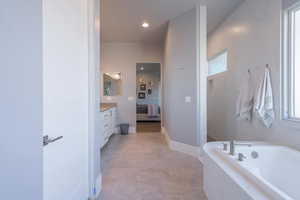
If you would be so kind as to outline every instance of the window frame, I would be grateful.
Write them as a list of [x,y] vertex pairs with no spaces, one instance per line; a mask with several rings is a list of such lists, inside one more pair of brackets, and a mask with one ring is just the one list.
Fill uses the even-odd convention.
[[282,89],[281,95],[282,103],[281,116],[282,120],[286,120],[296,122],[300,122],[300,116],[298,117],[295,116],[295,84],[294,86],[295,80],[295,61],[294,56],[295,50],[295,46],[293,42],[295,38],[295,29],[294,31],[295,23],[295,12],[300,11],[300,1],[292,6],[284,10],[283,15],[283,38],[282,58],[283,56],[282,63],[282,77],[281,75]]
[[[228,49],[225,49],[221,51],[210,58],[208,60],[208,77],[209,79],[219,75],[228,71]],[[209,65],[211,61],[224,54],[226,53],[226,70],[224,71],[213,74],[209,74],[210,70],[210,66]]]

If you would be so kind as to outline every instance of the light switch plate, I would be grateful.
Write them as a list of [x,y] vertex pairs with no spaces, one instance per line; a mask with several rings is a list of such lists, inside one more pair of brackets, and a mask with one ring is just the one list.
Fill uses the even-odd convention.
[[131,96],[129,98],[128,96],[128,101],[134,101],[135,99],[135,97]]
[[191,103],[192,99],[191,96],[186,96],[185,99],[186,104],[187,103]]

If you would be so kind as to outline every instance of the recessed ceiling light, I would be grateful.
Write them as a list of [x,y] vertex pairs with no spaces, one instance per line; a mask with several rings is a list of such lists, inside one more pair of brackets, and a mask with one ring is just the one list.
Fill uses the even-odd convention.
[[150,26],[149,23],[145,22],[142,24],[143,29],[144,28],[148,28]]

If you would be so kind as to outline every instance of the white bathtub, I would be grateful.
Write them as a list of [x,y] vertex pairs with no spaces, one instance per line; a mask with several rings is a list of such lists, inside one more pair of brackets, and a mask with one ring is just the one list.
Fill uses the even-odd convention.
[[[252,145],[251,147],[243,146],[236,146],[236,156],[230,156],[228,152],[224,152],[222,148],[223,146],[221,142],[207,143],[204,148],[205,153],[204,160],[204,189],[209,200],[300,200],[300,152],[284,146],[272,145],[264,143],[250,142]],[[243,161],[237,161],[237,153],[243,153],[247,158]],[[255,150],[258,154],[258,158],[254,159],[250,154]]]

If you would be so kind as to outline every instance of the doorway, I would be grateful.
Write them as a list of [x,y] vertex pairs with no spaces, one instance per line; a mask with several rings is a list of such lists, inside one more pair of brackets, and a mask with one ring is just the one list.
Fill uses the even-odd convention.
[[161,132],[161,110],[162,88],[161,67],[161,63],[137,63],[136,66],[136,113],[137,131],[138,133],[145,132]]

